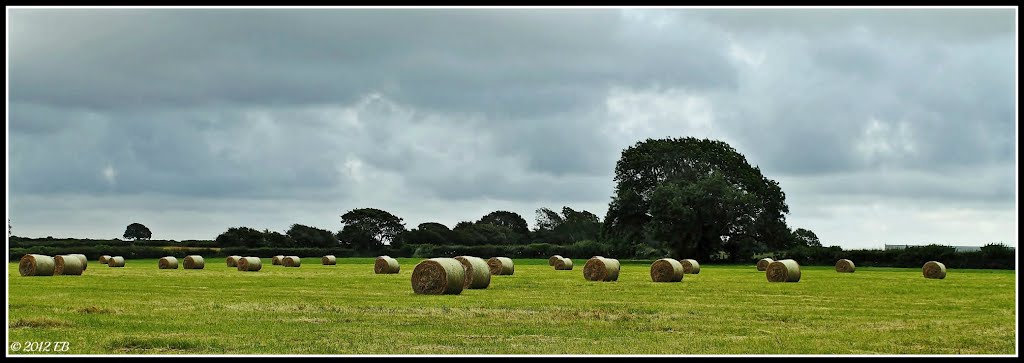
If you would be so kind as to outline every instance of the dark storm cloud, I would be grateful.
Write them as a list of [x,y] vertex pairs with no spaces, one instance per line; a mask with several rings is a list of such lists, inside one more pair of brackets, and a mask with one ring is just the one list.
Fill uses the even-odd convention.
[[381,91],[406,104],[437,110],[465,110],[515,116],[541,114],[601,99],[605,83],[681,82],[703,87],[727,86],[732,80],[724,59],[713,45],[686,33],[657,37],[636,37],[620,25],[616,12],[591,10],[519,11],[482,10],[448,11],[398,10],[111,10],[85,9],[77,10],[18,10],[12,18],[11,100],[108,110],[129,108],[348,103],[369,92]]

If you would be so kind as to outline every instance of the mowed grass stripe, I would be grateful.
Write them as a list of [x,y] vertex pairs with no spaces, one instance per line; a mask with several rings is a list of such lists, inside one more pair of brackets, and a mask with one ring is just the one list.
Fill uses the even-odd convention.
[[124,269],[93,265],[83,276],[19,277],[16,263],[9,264],[10,341],[68,341],[74,354],[154,353],[159,354],[671,354],[1013,354],[1014,344],[1014,271],[950,269],[945,280],[924,279],[920,269],[858,267],[854,274],[835,273],[833,266],[801,266],[802,279],[796,283],[771,283],[752,266],[702,265],[700,275],[686,275],[681,283],[650,282],[649,264],[624,261],[617,282],[588,282],[580,270],[556,271],[543,259],[515,259],[515,275],[493,277],[488,289],[465,290],[459,295],[415,295],[409,277],[418,259],[398,259],[402,266],[400,274],[373,274],[373,258],[341,258],[335,266],[324,266],[317,257],[304,259],[300,268],[271,265],[269,257],[260,272],[239,272],[219,258],[209,260],[204,270],[158,270],[156,260],[128,260]]

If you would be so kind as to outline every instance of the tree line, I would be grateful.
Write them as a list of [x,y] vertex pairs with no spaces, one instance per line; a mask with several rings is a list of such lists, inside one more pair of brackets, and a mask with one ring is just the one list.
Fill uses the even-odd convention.
[[[215,246],[223,248],[276,249],[289,248],[338,249],[357,255],[372,255],[380,253],[409,254],[452,251],[498,252],[531,256],[554,250],[566,250],[584,254],[595,251],[624,258],[693,258],[703,261],[745,262],[759,255],[786,255],[829,256],[837,247],[824,248],[813,230],[788,226],[786,219],[789,209],[779,183],[763,175],[759,167],[750,165],[742,154],[723,141],[688,137],[643,140],[623,150],[615,168],[615,189],[604,217],[565,206],[559,211],[546,208],[536,209],[534,229],[529,229],[525,218],[517,213],[503,210],[494,211],[474,220],[461,221],[450,227],[438,222],[424,222],[409,229],[401,218],[387,211],[375,208],[353,208],[340,216],[341,229],[333,231],[295,223],[284,233],[245,227],[232,227],[215,238]],[[132,223],[124,232],[125,239],[149,240],[153,233],[141,223]]]
[[525,245],[539,243],[559,245],[568,245],[579,241],[600,239],[602,223],[597,215],[585,210],[578,211],[564,206],[560,215],[548,208],[537,209],[537,227],[530,231],[527,221],[518,213],[500,210],[489,213],[476,220],[458,222],[451,228],[441,222],[424,222],[409,230],[402,219],[387,211],[374,208],[359,208],[350,210],[341,216],[342,228],[335,232],[300,224],[294,224],[284,233],[267,230],[262,231],[247,227],[232,227],[215,238],[216,244],[221,247],[302,247],[321,248],[340,247],[362,252],[373,253],[401,248],[405,244],[478,246],[489,245]]

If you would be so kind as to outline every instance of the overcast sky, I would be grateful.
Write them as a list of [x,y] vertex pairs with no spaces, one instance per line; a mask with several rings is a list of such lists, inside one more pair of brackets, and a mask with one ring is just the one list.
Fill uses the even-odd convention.
[[727,141],[782,187],[790,207],[789,226],[813,229],[825,244],[853,248],[879,248],[885,243],[980,245],[1000,241],[1016,247],[1016,10],[1012,8],[961,9],[114,9],[8,9],[8,211],[15,236],[118,238],[131,221],[146,224],[158,239],[212,239],[233,225],[284,231],[294,222],[338,231],[342,213],[360,207],[381,208],[403,218],[408,228],[433,220],[450,226],[498,210],[514,210],[534,226],[536,208],[583,208],[603,217],[613,192],[614,165],[622,149],[647,138],[696,136]]

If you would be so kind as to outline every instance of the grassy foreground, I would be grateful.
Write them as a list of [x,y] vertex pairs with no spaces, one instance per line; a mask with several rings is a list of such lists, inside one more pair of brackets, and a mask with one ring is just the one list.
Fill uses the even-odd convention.
[[703,266],[700,275],[686,275],[682,283],[652,283],[648,264],[623,264],[618,282],[587,282],[582,275],[582,259],[572,271],[554,271],[545,260],[517,260],[513,276],[493,276],[490,288],[446,296],[414,295],[410,283],[411,270],[420,259],[401,259],[400,275],[374,275],[372,258],[339,258],[337,266],[321,266],[318,258],[304,259],[300,268],[284,268],[264,259],[262,272],[238,272],[220,258],[207,260],[205,270],[157,270],[157,260],[128,260],[125,268],[110,268],[91,260],[84,276],[20,277],[17,263],[9,263],[9,342],[69,341],[68,354],[667,354],[1015,354],[1015,274],[1006,270],[949,270],[945,280],[924,280],[919,269],[859,267],[855,274],[838,274],[830,267],[803,267],[800,283],[771,283],[751,266]]

